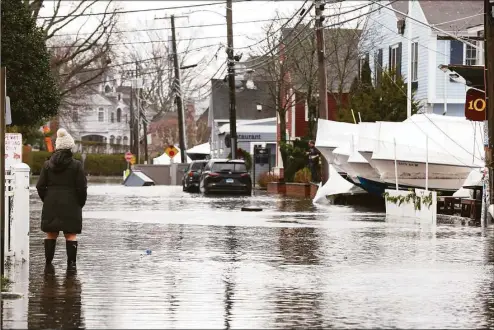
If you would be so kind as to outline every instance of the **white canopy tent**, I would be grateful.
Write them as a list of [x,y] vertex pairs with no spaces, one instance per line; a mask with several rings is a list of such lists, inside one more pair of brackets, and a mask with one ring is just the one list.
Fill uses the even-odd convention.
[[210,143],[208,141],[207,143],[201,144],[193,147],[187,150],[187,154],[198,154],[209,155],[211,151]]
[[[180,163],[181,161],[181,152],[179,147],[175,146],[177,148],[178,152],[172,159],[165,153],[164,153],[160,156],[153,159],[153,165],[169,165],[173,163]],[[192,161],[187,155],[186,163],[190,163]]]

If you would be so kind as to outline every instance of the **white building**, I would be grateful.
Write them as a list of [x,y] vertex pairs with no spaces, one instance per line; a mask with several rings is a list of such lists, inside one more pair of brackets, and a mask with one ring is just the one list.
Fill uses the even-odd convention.
[[130,87],[124,86],[119,86],[120,81],[107,74],[101,82],[102,83],[92,85],[89,92],[85,93],[83,97],[74,98],[71,102],[72,104],[69,109],[62,110],[66,115],[61,118],[59,123],[60,127],[65,127],[72,135],[77,142],[78,147],[78,151],[82,151],[100,153],[119,153],[128,151],[128,147],[130,143]]
[[[367,34],[361,47],[363,56],[368,58],[371,69],[376,80],[382,70],[390,67],[397,70],[404,77],[406,82],[411,80],[416,100],[420,101],[425,112],[458,116],[463,116],[466,91],[465,81],[439,69],[440,65],[456,64],[463,65],[484,65],[483,43],[480,37],[483,26],[483,1],[479,0],[461,1],[435,1],[413,0],[412,5],[412,11],[408,14],[408,1],[378,1],[372,4],[366,27]],[[411,79],[407,78],[408,62],[408,42],[410,38],[412,45],[412,68]],[[463,42],[451,37],[451,35],[464,38],[468,43]],[[411,16],[412,20],[398,13],[393,9]],[[408,31],[411,27],[411,38],[408,37]],[[473,47],[467,43],[472,44],[479,48]],[[441,32],[437,29],[448,32]]]

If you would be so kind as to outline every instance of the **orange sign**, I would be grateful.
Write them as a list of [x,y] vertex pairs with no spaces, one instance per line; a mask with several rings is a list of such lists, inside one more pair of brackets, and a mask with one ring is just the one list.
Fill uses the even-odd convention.
[[53,148],[52,139],[50,137],[46,137],[44,138],[46,147],[48,152],[52,152],[54,151]]
[[165,153],[171,158],[172,158],[177,155],[178,151],[178,150],[175,146],[171,145],[172,146],[168,146],[165,150]]
[[466,93],[465,112],[465,116],[468,120],[475,121],[485,121],[487,117],[486,109],[487,104],[486,103],[485,93],[476,89],[470,88]]

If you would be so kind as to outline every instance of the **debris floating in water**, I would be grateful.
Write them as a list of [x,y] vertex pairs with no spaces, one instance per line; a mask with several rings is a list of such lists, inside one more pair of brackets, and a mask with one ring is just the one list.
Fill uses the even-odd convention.
[[254,212],[259,212],[263,210],[262,208],[254,207],[243,207],[242,206],[241,211]]

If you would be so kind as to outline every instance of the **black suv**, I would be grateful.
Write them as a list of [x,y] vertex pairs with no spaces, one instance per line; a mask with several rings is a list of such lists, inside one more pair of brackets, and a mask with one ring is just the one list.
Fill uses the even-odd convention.
[[193,189],[199,190],[199,184],[201,172],[208,161],[204,160],[199,160],[191,162],[184,172],[184,177],[183,175],[182,181],[183,191],[189,192]]
[[221,193],[240,193],[251,196],[252,191],[252,184],[251,177],[247,170],[246,163],[242,160],[214,159],[208,162],[201,173],[200,184],[200,191],[206,195],[214,192]]

